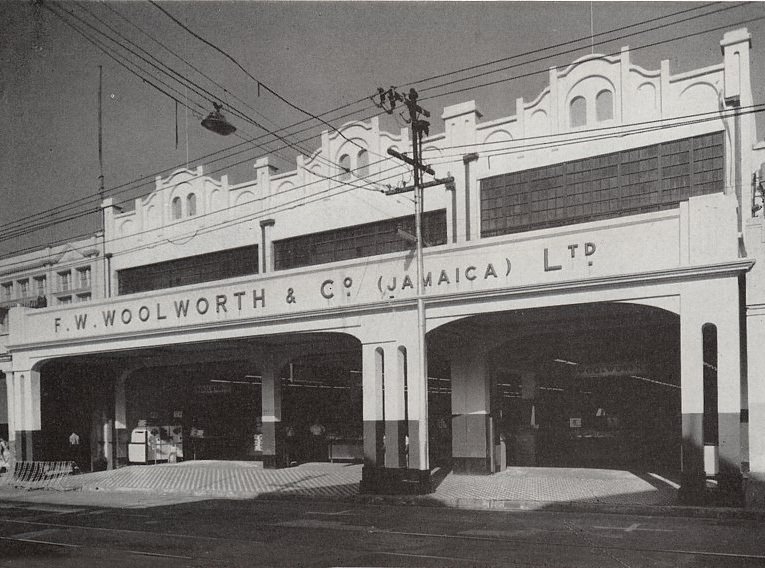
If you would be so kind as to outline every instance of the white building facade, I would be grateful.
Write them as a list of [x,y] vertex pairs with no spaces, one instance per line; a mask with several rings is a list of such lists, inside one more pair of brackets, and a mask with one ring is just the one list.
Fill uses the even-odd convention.
[[[156,180],[155,190],[125,211],[105,200],[104,296],[85,304],[10,309],[6,363],[9,433],[19,460],[65,458],[70,430],[84,436],[87,451],[74,457],[93,467],[114,467],[147,459],[258,459],[275,468],[310,459],[363,459],[363,492],[429,492],[431,466],[448,463],[455,471],[492,473],[512,464],[639,468],[678,473],[685,502],[703,502],[706,479],[712,476],[730,501],[762,501],[765,476],[765,308],[764,243],[760,166],[765,150],[756,144],[747,30],[725,33],[720,65],[673,75],[666,60],[655,72],[632,65],[628,48],[617,57],[593,55],[549,72],[549,85],[534,101],[515,100],[515,116],[484,122],[474,101],[443,109],[443,133],[424,139],[424,159],[440,177],[454,176],[455,187],[425,189],[423,224],[426,369],[421,364],[414,254],[404,236],[414,228],[413,205],[407,195],[387,196],[381,190],[407,179],[408,167],[389,158],[386,150],[411,151],[409,134],[382,132],[376,119],[324,133],[321,146],[312,156],[298,156],[296,170],[278,175],[265,158],[256,161],[254,181],[238,184],[186,169]],[[86,409],[66,423],[59,418],[72,404]],[[153,431],[152,442],[132,437],[140,428]]]
[[7,399],[6,378],[11,377],[12,357],[8,347],[10,337],[9,312],[13,307],[20,306],[37,309],[83,303],[104,297],[106,293],[104,280],[104,245],[101,233],[92,237],[0,259],[0,383],[0,437],[6,439],[15,437],[14,430],[8,430],[9,414],[13,410]]

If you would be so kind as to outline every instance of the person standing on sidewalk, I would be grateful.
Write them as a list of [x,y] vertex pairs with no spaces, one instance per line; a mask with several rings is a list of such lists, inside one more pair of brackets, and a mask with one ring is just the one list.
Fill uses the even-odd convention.
[[285,435],[286,465],[291,467],[298,464],[298,452],[297,433],[294,427],[290,424],[288,424],[285,430]]
[[4,439],[0,438],[0,473],[5,473],[10,471],[10,461],[9,463],[10,453],[9,448],[7,443]]
[[69,445],[69,449],[70,461],[73,462],[73,468],[75,471],[80,469],[79,468],[78,462],[80,458],[80,436],[76,432],[72,431],[72,432],[68,438]]
[[310,436],[310,452],[312,460],[317,461],[327,461],[327,449],[325,437],[326,430],[317,417],[316,417],[309,428]]

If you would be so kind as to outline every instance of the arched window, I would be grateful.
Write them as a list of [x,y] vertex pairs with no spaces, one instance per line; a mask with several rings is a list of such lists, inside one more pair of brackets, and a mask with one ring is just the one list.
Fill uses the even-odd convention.
[[180,197],[175,197],[172,201],[172,218],[175,220],[182,218],[182,205]]
[[350,173],[351,169],[350,156],[346,154],[340,156],[339,165],[341,172],[338,178],[343,181],[350,179]]
[[570,123],[571,127],[578,127],[586,125],[587,121],[586,101],[584,97],[575,97],[570,104]]
[[613,96],[611,91],[607,90],[603,90],[598,93],[596,97],[596,116],[598,122],[613,119]]
[[[374,361],[375,385],[375,395],[379,397],[378,410],[379,416],[384,423],[385,419],[385,357],[383,349],[380,346],[375,349]],[[385,453],[384,434],[378,430],[375,437],[376,461],[377,464],[384,464],[385,458]]]
[[195,194],[191,193],[187,195],[187,215],[192,216],[196,215],[196,198]]
[[718,420],[718,345],[717,328],[714,324],[706,323],[702,327],[703,403],[703,441],[705,445],[719,445]]
[[365,177],[369,175],[369,165],[368,152],[363,149],[358,152],[357,158],[356,173],[356,177]]

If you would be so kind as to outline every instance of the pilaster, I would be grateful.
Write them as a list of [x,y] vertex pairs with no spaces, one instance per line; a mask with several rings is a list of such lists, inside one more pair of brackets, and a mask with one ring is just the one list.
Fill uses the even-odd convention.
[[473,344],[462,348],[451,361],[452,405],[452,456],[455,473],[479,473],[488,474],[492,472],[493,442],[491,408],[491,389],[488,357],[486,351],[478,345]]
[[262,455],[264,467],[282,467],[288,465],[292,456],[287,456],[282,421],[282,393],[281,380],[279,375],[280,367],[278,360],[274,355],[268,354],[263,358],[261,371],[262,383]]

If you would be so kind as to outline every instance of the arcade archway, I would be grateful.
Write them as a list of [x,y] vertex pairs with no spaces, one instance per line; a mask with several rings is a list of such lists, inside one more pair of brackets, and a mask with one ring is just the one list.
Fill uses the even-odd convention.
[[[451,376],[455,414],[452,424],[469,432],[481,427],[476,415],[485,412],[486,445],[495,471],[505,465],[614,468],[675,472],[680,470],[681,421],[680,398],[680,347],[679,318],[675,314],[643,305],[604,303],[523,310],[476,316],[455,322],[434,330],[429,338],[430,357],[462,366]],[[455,356],[465,358],[454,346],[469,344],[474,353],[481,352],[480,363],[471,365],[482,376],[475,378]],[[466,439],[452,438],[454,452],[470,456],[478,454]],[[480,409],[482,396],[488,402]]]

